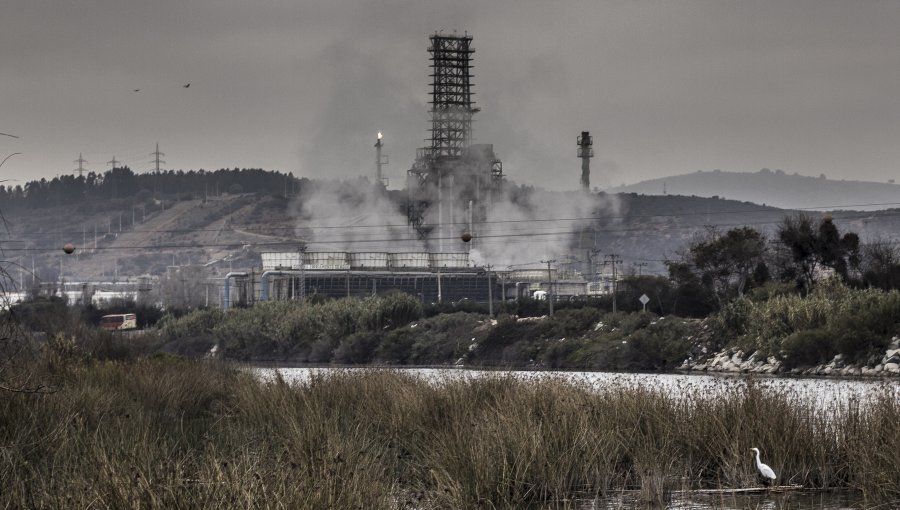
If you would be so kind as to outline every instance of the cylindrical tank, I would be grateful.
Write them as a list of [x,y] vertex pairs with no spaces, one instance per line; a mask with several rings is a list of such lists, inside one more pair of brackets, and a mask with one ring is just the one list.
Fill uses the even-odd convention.
[[562,282],[554,282],[553,289],[554,295],[561,296],[581,296],[586,294],[586,282],[568,281],[564,281]]
[[555,268],[550,270],[549,275],[547,270],[532,269],[524,270],[514,270],[509,272],[508,278],[511,280],[535,282],[544,281],[548,281],[548,276],[555,281],[558,279],[557,271]]

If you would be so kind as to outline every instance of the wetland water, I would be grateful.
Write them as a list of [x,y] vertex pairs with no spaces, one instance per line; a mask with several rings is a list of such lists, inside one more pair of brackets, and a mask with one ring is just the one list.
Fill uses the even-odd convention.
[[775,390],[786,391],[800,400],[814,404],[818,407],[842,406],[854,400],[864,404],[867,398],[879,391],[891,391],[900,398],[900,378],[873,379],[809,378],[791,378],[754,375],[669,374],[561,371],[480,370],[449,368],[332,368],[289,367],[285,368],[255,368],[262,379],[272,378],[277,370],[287,382],[302,382],[317,374],[324,374],[344,371],[349,372],[365,370],[390,370],[415,375],[433,383],[459,379],[509,375],[526,379],[559,378],[598,389],[621,388],[642,388],[658,390],[676,398],[722,394],[750,383]]
[[[287,382],[301,383],[318,374],[367,370],[392,370],[414,375],[435,384],[453,380],[491,376],[512,376],[526,379],[559,378],[600,390],[611,388],[645,388],[661,391],[675,398],[707,397],[718,395],[725,395],[730,391],[751,384],[788,392],[801,402],[823,409],[838,409],[855,402],[863,407],[869,397],[883,391],[891,392],[900,399],[900,379],[786,378],[766,376],[688,374],[652,374],[552,371],[513,371],[425,368],[306,368],[254,368],[262,379],[271,379],[278,371]],[[845,492],[796,492],[782,493],[744,494],[675,494],[665,508],[675,510],[860,510],[900,508],[900,501],[895,505],[867,505],[858,494]],[[621,497],[593,499],[589,496],[582,499],[559,503],[550,507],[583,510],[636,510],[649,508],[627,493]]]
[[[782,494],[726,495],[694,495],[690,497],[675,496],[665,508],[669,510],[870,510],[858,495],[844,492],[808,493],[795,492]],[[646,505],[619,498],[576,502],[572,509],[583,510],[645,510]],[[893,507],[879,507],[879,510]]]

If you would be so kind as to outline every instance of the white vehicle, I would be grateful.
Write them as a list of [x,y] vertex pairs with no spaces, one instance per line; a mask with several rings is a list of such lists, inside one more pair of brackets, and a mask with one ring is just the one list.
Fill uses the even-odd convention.
[[136,314],[132,313],[127,314],[116,314],[106,315],[102,317],[99,324],[101,328],[112,331],[136,329],[137,327]]
[[547,298],[547,291],[540,290],[533,292],[533,299],[538,300],[546,300]]

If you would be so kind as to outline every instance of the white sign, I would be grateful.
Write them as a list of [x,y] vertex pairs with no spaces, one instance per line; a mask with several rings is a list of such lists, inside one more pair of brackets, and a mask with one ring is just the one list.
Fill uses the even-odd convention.
[[644,311],[646,311],[646,306],[650,299],[646,294],[642,294],[639,298],[639,301],[642,303]]

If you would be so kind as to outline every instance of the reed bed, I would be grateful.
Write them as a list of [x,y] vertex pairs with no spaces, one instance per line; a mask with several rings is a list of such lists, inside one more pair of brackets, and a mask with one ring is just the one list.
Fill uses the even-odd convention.
[[279,378],[263,382],[238,367],[167,359],[130,362],[64,362],[41,359],[30,368],[42,378],[53,382],[53,394],[7,394],[0,403],[0,506],[24,508],[478,508],[565,507],[572,498],[601,497],[632,489],[647,503],[664,502],[673,490],[757,485],[751,447],[757,446],[783,482],[813,487],[858,489],[872,502],[900,501],[900,409],[895,388],[887,387],[864,405],[824,408],[798,401],[793,394],[751,382],[717,394],[673,395],[669,391],[624,386],[600,390],[562,379],[527,379],[504,375],[430,382],[408,374],[385,370],[322,374],[292,385]]

